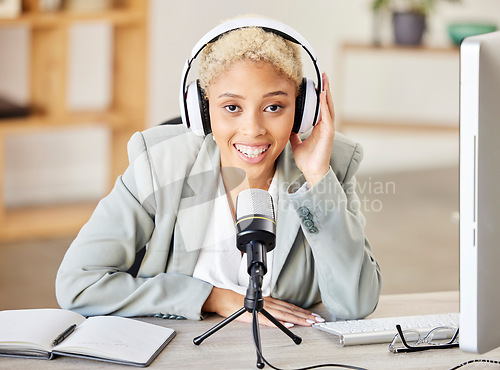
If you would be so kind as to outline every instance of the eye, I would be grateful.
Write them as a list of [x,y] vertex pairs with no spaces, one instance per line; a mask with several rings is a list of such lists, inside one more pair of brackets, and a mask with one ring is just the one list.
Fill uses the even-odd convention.
[[273,105],[271,105],[265,108],[265,111],[268,112],[277,112],[283,108],[282,106],[275,104]]
[[225,108],[223,109],[225,109],[229,112],[234,113],[238,112],[242,109],[236,105],[227,105],[223,107]]

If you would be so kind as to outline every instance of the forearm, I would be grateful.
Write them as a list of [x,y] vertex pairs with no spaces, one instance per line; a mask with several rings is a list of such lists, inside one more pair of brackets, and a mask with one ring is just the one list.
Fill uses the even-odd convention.
[[[356,182],[353,178],[349,183],[344,185],[348,190],[344,189],[331,170],[315,186],[308,190],[289,194],[290,198],[299,215],[304,219],[303,213],[305,209],[312,220],[314,230],[302,223],[302,230],[311,248],[313,254],[318,284],[323,302],[334,316],[341,318],[352,318],[363,317],[372,312],[377,305],[380,289],[380,273],[378,265],[372,255],[370,246],[364,235],[364,219],[359,209],[359,201],[355,191]],[[300,180],[295,185],[295,190],[300,184]]]
[[201,314],[201,306],[210,292],[212,285],[186,275],[164,273],[167,263],[169,250],[162,245],[153,254],[158,266],[155,273],[151,270],[149,275],[136,278],[127,272],[134,262],[137,251],[149,242],[155,229],[154,221],[119,178],[111,193],[100,202],[88,223],[84,226],[64,257],[56,278],[56,296],[61,307],[74,310],[86,315],[113,314],[127,316],[148,315],[161,312],[180,315],[193,319],[199,319]]
[[[125,272],[118,272],[112,273],[100,270],[92,272],[82,270],[72,274],[72,279],[65,279],[69,283],[74,282],[70,288],[68,284],[58,286],[58,296],[61,308],[70,309],[89,316],[110,314],[124,316],[145,316],[157,313],[180,315],[190,319],[199,320],[201,316],[201,306],[210,293],[212,286],[202,281],[186,275],[162,273],[150,278],[136,278]],[[64,292],[68,289],[74,293]]]

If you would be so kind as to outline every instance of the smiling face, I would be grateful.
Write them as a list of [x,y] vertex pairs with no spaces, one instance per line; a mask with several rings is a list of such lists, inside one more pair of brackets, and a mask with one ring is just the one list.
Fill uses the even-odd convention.
[[287,144],[293,125],[295,108],[296,84],[281,74],[269,63],[246,60],[234,62],[213,82],[209,86],[207,92],[212,132],[221,154],[221,167],[237,167],[245,171],[251,187],[267,188],[274,174],[276,160]]

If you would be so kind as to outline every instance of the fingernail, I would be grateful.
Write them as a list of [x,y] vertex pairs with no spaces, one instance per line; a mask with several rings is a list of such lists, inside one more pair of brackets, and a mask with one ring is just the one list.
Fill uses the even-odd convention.
[[284,326],[288,328],[294,327],[294,324],[292,323],[287,322],[283,324],[285,325]]
[[313,324],[316,322],[314,320],[306,319],[306,320],[309,324]]
[[311,313],[311,315],[315,316],[315,320],[318,322],[325,322],[325,319],[320,316],[320,315],[315,313]]

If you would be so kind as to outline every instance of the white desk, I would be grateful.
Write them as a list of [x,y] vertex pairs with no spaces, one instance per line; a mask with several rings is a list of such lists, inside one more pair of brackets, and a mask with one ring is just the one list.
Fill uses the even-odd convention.
[[[333,336],[314,328],[294,327],[292,331],[303,338],[301,345],[296,345],[277,328],[260,327],[263,355],[274,366],[288,369],[324,363],[334,363],[347,364],[372,369],[429,369],[438,370],[450,369],[468,360],[482,358],[500,360],[500,348],[483,355],[464,353],[459,348],[424,351],[416,353],[396,354],[388,352],[388,344],[381,344],[346,347],[339,346]],[[234,321],[208,338],[198,347],[192,343],[193,338],[203,333],[221,320],[218,316],[213,315],[202,321],[176,321],[148,318],[144,320],[174,328],[178,334],[148,368],[178,369],[256,369],[256,355],[252,340],[251,325]],[[454,312],[458,312],[458,292],[445,292],[443,293],[432,293],[382,296],[377,310],[370,318]],[[133,369],[134,367],[117,365],[96,361],[60,357],[53,360],[32,360],[0,357],[0,369],[107,369],[111,370],[120,368]],[[327,314],[323,307],[319,305],[317,312],[327,318]],[[265,369],[271,369],[266,365]]]

